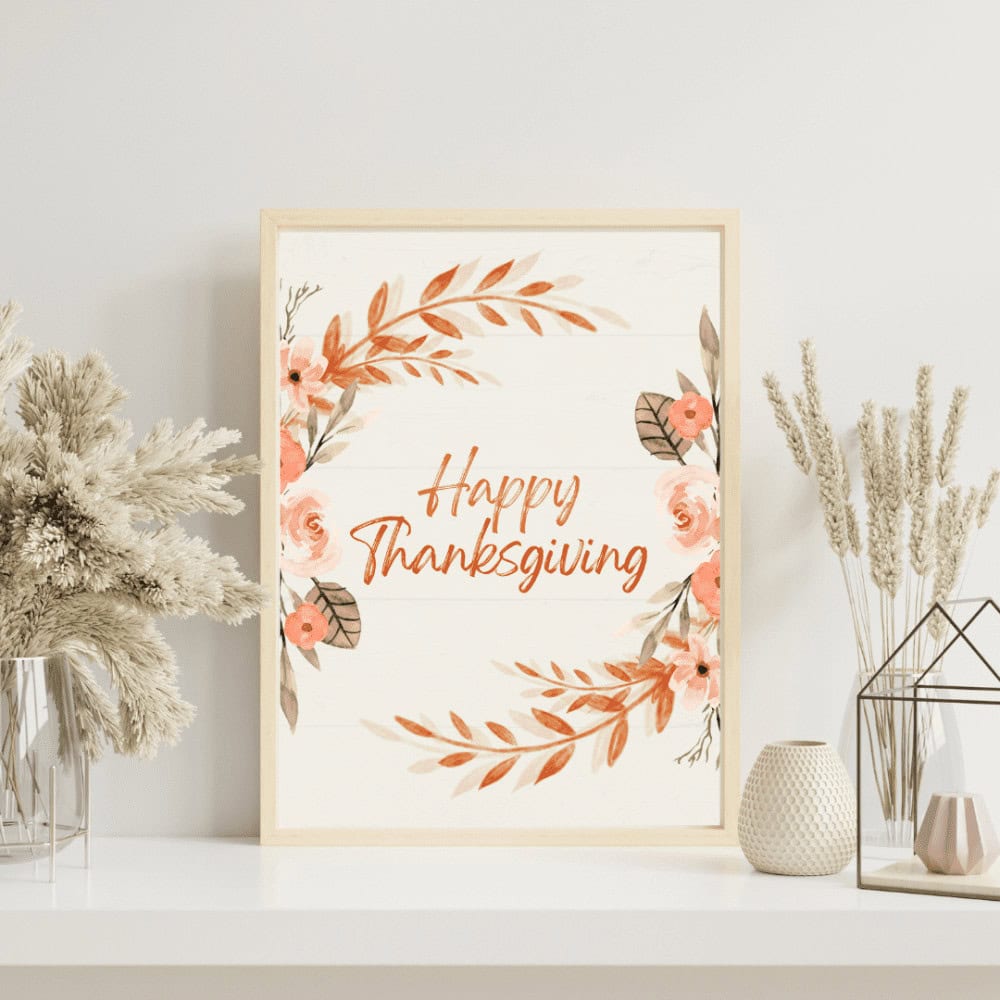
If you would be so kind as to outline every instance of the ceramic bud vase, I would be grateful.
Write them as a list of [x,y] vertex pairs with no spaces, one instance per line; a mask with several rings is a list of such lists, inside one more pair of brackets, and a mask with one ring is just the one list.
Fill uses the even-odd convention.
[[840,872],[855,854],[856,820],[855,793],[844,764],[831,746],[823,742],[787,741],[768,744],[757,757],[745,786],[738,817],[738,835],[741,848],[751,864],[762,872],[787,875],[825,875]]
[[1000,845],[983,797],[978,794],[933,794],[918,833],[914,850],[930,872],[958,876],[982,874],[990,869],[1000,856]]

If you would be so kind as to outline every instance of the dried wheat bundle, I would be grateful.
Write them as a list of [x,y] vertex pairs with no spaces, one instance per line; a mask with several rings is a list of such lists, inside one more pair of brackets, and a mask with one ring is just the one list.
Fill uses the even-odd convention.
[[[11,335],[20,309],[11,302],[0,309],[0,402],[9,388],[16,387],[20,427],[0,418],[0,656],[21,656],[66,653],[73,667],[73,693],[86,752],[96,758],[107,741],[124,755],[152,756],[162,743],[174,744],[195,713],[178,693],[176,662],[153,620],[202,614],[232,625],[259,611],[263,591],[241,573],[235,559],[215,554],[204,540],[190,536],[176,523],[178,516],[200,510],[234,514],[244,505],[224,489],[233,477],[258,472],[260,463],[252,457],[216,457],[220,450],[240,440],[238,431],[206,431],[202,420],[180,430],[163,420],[131,450],[132,427],[116,413],[126,396],[99,355],[91,354],[74,363],[57,351],[33,357],[31,343]],[[118,704],[87,666],[94,661],[105,668]]]
[[[956,591],[971,534],[985,525],[996,496],[1000,474],[994,469],[983,489],[961,487],[952,481],[969,391],[959,386],[952,394],[941,439],[936,448],[932,427],[932,367],[923,365],[917,372],[915,401],[903,445],[897,410],[865,402],[857,426],[860,445],[861,476],[867,516],[867,569],[845,456],[821,403],[814,346],[807,340],[800,345],[804,392],[793,397],[799,418],[797,422],[773,373],[762,378],[778,427],[782,431],[797,467],[808,475],[814,468],[829,542],[840,562],[848,594],[857,641],[860,674],[867,676],[877,669],[933,601],[947,601]],[[939,640],[946,625],[942,617],[930,622],[932,635]],[[917,644],[909,654],[914,666],[923,649]]]

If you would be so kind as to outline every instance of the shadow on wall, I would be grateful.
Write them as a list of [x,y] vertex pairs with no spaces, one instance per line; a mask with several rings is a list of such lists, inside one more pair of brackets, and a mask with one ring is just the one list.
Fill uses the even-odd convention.
[[[166,280],[159,277],[133,285],[113,301],[93,339],[132,396],[125,408],[140,438],[164,415],[181,427],[202,416],[210,427],[225,426],[243,431],[243,442],[234,450],[257,453],[259,449],[259,314],[255,240],[215,250],[204,262],[193,258],[189,272]],[[95,786],[95,824],[98,831],[112,829],[119,833],[174,835],[255,835],[258,829],[259,635],[256,621],[234,628],[202,619],[165,623],[163,632],[178,657],[181,691],[198,709],[197,717],[176,748],[165,748],[154,761],[133,761],[109,757],[102,762]],[[185,525],[219,552],[233,555],[250,578],[259,576],[259,521],[258,480],[248,478],[232,483],[232,492],[246,502],[246,510],[235,517],[192,515]],[[112,786],[125,784],[130,792],[115,794]]]

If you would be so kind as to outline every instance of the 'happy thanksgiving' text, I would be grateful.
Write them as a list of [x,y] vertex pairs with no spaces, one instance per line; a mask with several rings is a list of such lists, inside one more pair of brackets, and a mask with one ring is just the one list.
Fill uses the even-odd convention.
[[503,517],[506,511],[516,515],[519,535],[526,535],[531,513],[548,504],[555,510],[555,524],[565,527],[580,495],[581,479],[575,475],[566,480],[542,476],[523,477],[504,475],[496,484],[485,478],[472,481],[471,471],[479,449],[473,445],[459,478],[445,482],[453,455],[445,453],[433,484],[417,492],[426,499],[425,514],[430,519],[441,509],[447,517],[458,518],[463,508],[487,511],[471,549],[452,544],[441,550],[429,544],[408,551],[401,542],[413,533],[410,521],[403,515],[382,516],[359,524],[349,531],[352,538],[366,546],[368,554],[363,581],[369,585],[377,575],[387,576],[394,567],[417,574],[427,570],[444,574],[461,572],[469,576],[492,575],[499,577],[520,576],[518,591],[528,594],[542,573],[557,575],[622,573],[621,591],[631,593],[640,581],[646,565],[647,549],[635,544],[625,552],[607,544],[597,545],[592,537],[563,541],[552,538],[549,545],[528,544],[520,538],[500,543],[491,540],[510,519]]

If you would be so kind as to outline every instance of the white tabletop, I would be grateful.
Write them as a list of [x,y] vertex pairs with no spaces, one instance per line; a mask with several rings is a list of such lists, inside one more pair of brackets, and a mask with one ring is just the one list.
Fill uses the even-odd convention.
[[57,884],[46,883],[47,864],[0,867],[0,965],[699,965],[935,965],[1000,964],[1000,903],[855,890],[852,869],[837,876],[810,879],[767,876],[754,872],[734,848],[262,848],[247,839],[96,839],[91,870],[83,870],[80,845],[71,845],[59,858]]

